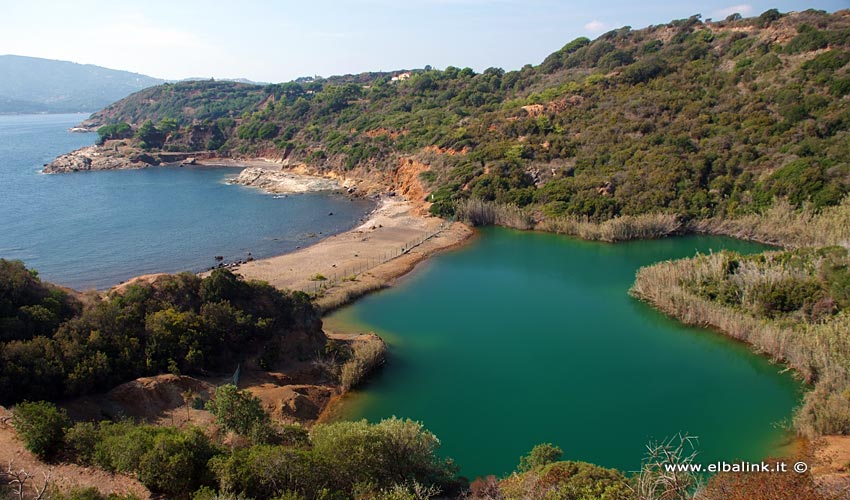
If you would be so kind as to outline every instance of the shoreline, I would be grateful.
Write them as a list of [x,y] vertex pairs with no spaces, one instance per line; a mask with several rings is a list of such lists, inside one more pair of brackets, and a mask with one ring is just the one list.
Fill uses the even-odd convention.
[[[385,288],[412,271],[417,265],[436,253],[463,245],[473,236],[474,230],[462,223],[447,223],[439,218],[423,215],[423,204],[383,195],[378,207],[370,213],[365,223],[337,235],[326,238],[308,247],[292,252],[249,262],[230,268],[245,278],[265,281],[276,287],[302,291],[312,294],[322,315],[373,291]],[[677,227],[674,234],[712,234],[789,247],[796,246],[792,238],[777,238],[771,241],[764,237],[772,231],[747,230],[753,220],[720,223],[716,221],[701,221]],[[198,159],[196,165],[201,166],[237,167],[244,168],[258,167],[272,171],[325,180],[335,177],[305,172],[303,168],[286,165],[263,158],[244,159],[222,158]],[[331,418],[348,391],[343,391],[327,402],[320,412],[319,421]],[[568,232],[536,227],[531,230],[555,233],[588,241],[599,240]],[[720,327],[719,332],[728,337],[735,337]],[[248,185],[271,193],[265,186]],[[326,332],[330,335],[344,335],[348,332]],[[770,217],[761,216],[758,222],[768,222]],[[655,310],[664,311],[655,304]],[[652,238],[645,235],[641,239]]]
[[324,314],[372,291],[386,287],[396,279],[410,272],[418,263],[439,252],[460,246],[475,233],[472,229],[460,222],[448,222],[436,217],[416,215],[417,207],[409,201],[383,197],[365,222],[350,230],[324,239],[311,246],[292,252],[272,257],[259,259],[236,266],[231,269],[246,279],[265,281],[278,288],[303,291],[314,296],[319,309]]

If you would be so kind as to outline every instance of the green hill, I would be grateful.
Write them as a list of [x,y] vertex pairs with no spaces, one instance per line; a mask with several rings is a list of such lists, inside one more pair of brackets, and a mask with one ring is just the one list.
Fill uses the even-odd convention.
[[525,207],[537,217],[568,215],[603,220],[617,216],[663,211],[694,219],[759,212],[779,198],[815,209],[838,203],[850,189],[850,100],[850,10],[828,13],[813,10],[787,14],[771,10],[751,19],[733,15],[721,22],[704,22],[697,16],[639,30],[623,27],[591,40],[579,37],[546,58],[541,64],[507,72],[494,67],[477,74],[469,68],[421,69],[395,79],[401,72],[361,75],[261,86],[221,82],[198,82],[169,84],[141,91],[95,114],[88,124],[127,122],[138,127],[146,120],[174,119],[181,128],[144,145],[169,150],[214,149],[232,155],[278,157],[324,169],[378,171],[396,168],[400,156],[414,156],[431,167],[422,175],[436,214],[451,215],[457,202],[470,198]]

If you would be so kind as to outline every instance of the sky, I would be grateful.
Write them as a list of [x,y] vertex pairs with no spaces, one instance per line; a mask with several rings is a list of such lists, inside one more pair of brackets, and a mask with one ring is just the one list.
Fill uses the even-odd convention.
[[609,30],[628,25],[636,29],[698,14],[718,21],[735,12],[751,17],[774,7],[783,12],[815,8],[832,12],[850,7],[850,0],[770,1],[715,0],[662,2],[653,0],[353,0],[238,0],[51,1],[37,0],[0,0],[0,54],[11,54],[71,61],[136,72],[164,79],[179,79],[196,77],[241,78],[265,82],[283,82],[299,77],[415,68],[457,66],[481,71],[492,66],[514,71],[526,64],[538,64],[549,54],[580,35],[593,38]]

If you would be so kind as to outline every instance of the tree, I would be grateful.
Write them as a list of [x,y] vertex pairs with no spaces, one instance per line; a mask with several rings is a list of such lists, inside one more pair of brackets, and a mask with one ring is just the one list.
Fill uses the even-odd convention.
[[246,391],[239,390],[235,385],[227,384],[216,389],[214,398],[207,402],[206,407],[216,418],[216,423],[228,430],[247,437],[255,427],[268,424],[269,418],[263,409],[260,400]]
[[121,122],[118,123],[101,126],[97,131],[99,136],[97,143],[102,145],[106,140],[123,139],[129,138],[132,134],[132,130],[129,124],[125,122]]
[[37,402],[22,402],[14,407],[13,418],[13,424],[20,437],[24,442],[26,448],[44,460],[56,459],[56,455],[62,448],[65,432],[70,425],[70,421],[65,411],[57,408],[54,404],[44,401]]

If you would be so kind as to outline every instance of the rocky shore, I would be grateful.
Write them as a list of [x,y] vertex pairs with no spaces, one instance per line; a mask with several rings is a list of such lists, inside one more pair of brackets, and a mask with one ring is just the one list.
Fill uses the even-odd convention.
[[344,189],[351,193],[353,189],[333,179],[298,174],[287,171],[270,169],[261,167],[247,167],[237,177],[228,182],[232,183],[261,189],[267,192],[279,194],[290,193],[299,193],[321,191],[336,191]]
[[90,171],[130,169],[137,169],[175,164],[193,164],[197,161],[212,158],[213,154],[206,152],[172,153],[167,152],[149,153],[138,148],[126,145],[122,142],[116,141],[111,141],[103,145],[99,145],[84,147],[58,157],[50,163],[44,165],[42,172],[50,174]]

